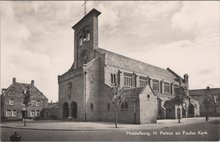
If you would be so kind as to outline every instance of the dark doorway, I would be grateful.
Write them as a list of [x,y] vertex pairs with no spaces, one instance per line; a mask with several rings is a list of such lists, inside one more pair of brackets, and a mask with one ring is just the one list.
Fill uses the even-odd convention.
[[77,117],[77,103],[76,102],[72,102],[71,105],[71,109],[72,117],[76,119]]
[[68,105],[69,104],[65,103],[63,105],[63,118],[68,118],[69,114],[69,110]]

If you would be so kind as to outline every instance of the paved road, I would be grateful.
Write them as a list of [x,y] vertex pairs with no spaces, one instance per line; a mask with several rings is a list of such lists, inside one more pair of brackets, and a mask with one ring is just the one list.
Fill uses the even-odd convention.
[[[214,120],[216,121],[211,121],[207,123],[204,122],[202,123],[191,124],[180,126],[171,127],[153,130],[146,129],[138,130],[123,130],[119,129],[115,130],[100,130],[88,131],[82,130],[84,131],[78,130],[69,131],[53,130],[30,130],[26,129],[6,128],[1,128],[1,137],[2,135],[1,141],[8,141],[11,134],[16,131],[21,137],[22,141],[151,141],[153,140],[158,141],[162,140],[163,141],[175,141],[179,140],[184,141],[219,141],[219,133],[220,127],[219,120]],[[175,132],[180,132],[179,134]]]

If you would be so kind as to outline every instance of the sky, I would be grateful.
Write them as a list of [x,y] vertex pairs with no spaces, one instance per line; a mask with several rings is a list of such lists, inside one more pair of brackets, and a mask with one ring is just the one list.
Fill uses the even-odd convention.
[[[94,8],[101,12],[99,19],[99,47],[129,57],[166,69],[168,67],[181,76],[187,73],[189,76],[189,89],[202,89],[207,87],[216,88],[220,87],[220,3],[217,1],[132,1],[87,1],[87,12]],[[7,88],[12,82],[12,78],[15,77],[17,82],[30,83],[33,79],[37,88],[42,91],[44,95],[54,102],[58,101],[58,76],[66,72],[71,66],[74,60],[74,32],[71,27],[81,19],[84,15],[83,1],[30,1],[17,2],[13,1],[0,1],[1,15],[1,25],[0,29],[1,51],[1,88]]]

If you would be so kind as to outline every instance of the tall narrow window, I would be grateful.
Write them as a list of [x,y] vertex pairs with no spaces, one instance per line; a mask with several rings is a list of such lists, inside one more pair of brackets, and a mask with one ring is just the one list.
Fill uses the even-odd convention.
[[170,92],[171,88],[170,90],[170,84],[168,82],[164,82],[164,92],[166,93],[170,93],[171,91]]
[[139,79],[140,83],[140,87],[142,87],[146,86],[147,82],[147,78],[142,76],[140,76]]
[[68,88],[68,98],[70,99],[71,98],[72,90],[72,83],[70,82],[67,84]]
[[90,109],[93,110],[93,103],[90,104]]
[[9,99],[9,105],[14,105],[14,99]]
[[130,87],[132,86],[132,74],[126,73],[124,73],[124,85]]
[[113,83],[113,74],[111,74],[111,83]]
[[108,103],[107,106],[107,110],[110,110],[110,103]]
[[40,106],[40,100],[37,100],[36,102],[36,106]]
[[159,80],[153,79],[153,90],[155,91],[159,91]]

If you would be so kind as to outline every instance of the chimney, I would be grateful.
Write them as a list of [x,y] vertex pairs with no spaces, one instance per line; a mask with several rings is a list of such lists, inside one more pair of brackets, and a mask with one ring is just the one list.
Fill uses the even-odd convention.
[[13,77],[13,83],[16,83],[16,79],[17,78]]
[[188,74],[185,74],[184,77],[184,82],[187,83],[188,83],[188,78],[189,78]]
[[34,80],[31,80],[31,85],[34,85]]

